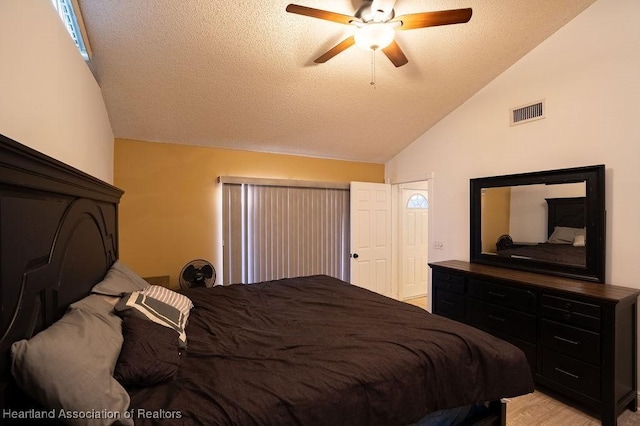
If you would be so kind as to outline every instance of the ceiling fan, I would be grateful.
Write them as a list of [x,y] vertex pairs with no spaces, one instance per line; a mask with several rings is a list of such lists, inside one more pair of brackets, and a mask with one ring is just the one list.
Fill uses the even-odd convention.
[[435,26],[465,23],[470,20],[472,13],[470,8],[408,14],[396,17],[394,8],[396,0],[365,0],[353,16],[293,4],[289,4],[286,8],[287,12],[326,20],[356,27],[354,35],[346,38],[314,61],[316,63],[323,63],[355,44],[360,47],[374,51],[380,49],[397,68],[406,64],[408,60],[399,45],[394,39],[395,29],[408,30]]

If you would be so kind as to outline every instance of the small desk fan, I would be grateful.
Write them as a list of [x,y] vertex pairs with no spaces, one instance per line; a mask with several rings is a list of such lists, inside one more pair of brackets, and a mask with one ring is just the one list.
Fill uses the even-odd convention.
[[212,287],[215,283],[216,277],[216,273],[215,269],[211,263],[203,259],[197,259],[189,262],[184,266],[179,276],[179,283],[181,288],[184,289],[195,287]]

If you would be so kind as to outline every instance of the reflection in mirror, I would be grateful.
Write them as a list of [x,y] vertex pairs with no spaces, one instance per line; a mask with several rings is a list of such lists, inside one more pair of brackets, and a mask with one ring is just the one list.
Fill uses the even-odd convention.
[[552,184],[538,184],[514,186],[483,188],[481,194],[481,246],[482,254],[513,258],[535,260],[575,266],[586,266],[585,198],[586,194],[586,181],[574,183]]
[[514,174],[470,179],[470,258],[471,262],[604,283],[605,265],[605,165],[590,166]]

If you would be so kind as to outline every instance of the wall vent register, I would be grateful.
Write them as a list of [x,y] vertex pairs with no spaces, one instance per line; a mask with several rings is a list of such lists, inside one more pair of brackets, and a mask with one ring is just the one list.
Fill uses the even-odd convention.
[[523,124],[529,122],[545,118],[545,104],[544,100],[541,101],[524,106],[514,108],[510,110],[510,123],[513,127],[513,125]]

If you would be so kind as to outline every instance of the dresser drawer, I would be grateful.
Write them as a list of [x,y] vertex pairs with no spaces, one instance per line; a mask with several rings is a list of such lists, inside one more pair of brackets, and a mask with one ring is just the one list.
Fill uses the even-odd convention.
[[465,317],[465,300],[464,296],[437,288],[434,291],[434,313],[440,315],[459,321],[464,321]]
[[542,342],[545,347],[552,349],[558,353],[572,357],[597,366],[600,362],[600,334],[580,329],[555,322],[547,320],[542,320]]
[[601,310],[600,306],[565,298],[547,295],[542,295],[542,317],[578,327],[599,331],[600,325]]
[[601,309],[599,305],[588,303],[566,298],[543,294],[542,297],[542,305],[558,309],[593,317],[599,319],[601,316]]
[[434,271],[432,278],[432,283],[434,287],[462,295],[465,293],[465,278],[461,276],[455,275],[439,272]]
[[536,320],[535,316],[473,299],[468,299],[467,304],[467,319],[469,323],[483,329],[492,330],[529,342],[535,342],[536,338]]
[[480,280],[472,279],[469,281],[468,292],[469,296],[489,302],[499,304],[500,306],[507,307],[524,312],[535,313],[536,309],[536,294],[530,291],[518,288],[487,282]]
[[542,352],[542,374],[547,378],[576,391],[597,400],[601,399],[600,369],[569,357],[564,356],[550,349],[544,348]]

